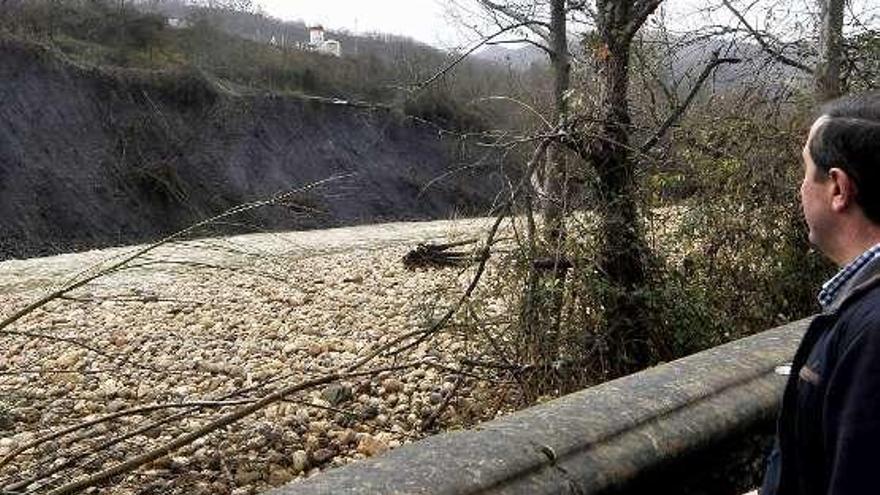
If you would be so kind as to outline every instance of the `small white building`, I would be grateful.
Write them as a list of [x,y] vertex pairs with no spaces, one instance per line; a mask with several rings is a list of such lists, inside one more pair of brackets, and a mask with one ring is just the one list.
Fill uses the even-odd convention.
[[309,28],[309,48],[320,53],[341,57],[341,43],[336,40],[329,40],[325,39],[325,32],[323,26],[319,25],[316,25]]
[[169,17],[166,21],[167,25],[171,28],[176,29],[183,29],[191,27],[190,21],[184,18],[173,17]]

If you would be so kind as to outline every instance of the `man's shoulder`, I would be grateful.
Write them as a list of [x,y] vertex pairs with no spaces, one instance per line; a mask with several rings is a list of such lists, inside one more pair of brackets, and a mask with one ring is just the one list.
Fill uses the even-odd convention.
[[880,283],[877,283],[851,299],[848,303],[841,308],[838,317],[834,323],[836,339],[842,348],[847,348],[853,341],[867,338],[880,341]]
[[880,318],[880,277],[877,277],[859,291],[859,293],[854,295],[849,303],[841,309],[841,316],[847,316],[859,318]]

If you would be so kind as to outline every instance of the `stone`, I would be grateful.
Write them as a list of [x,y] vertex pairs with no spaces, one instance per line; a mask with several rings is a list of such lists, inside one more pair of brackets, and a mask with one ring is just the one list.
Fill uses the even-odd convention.
[[275,464],[269,466],[269,473],[266,481],[271,485],[276,486],[280,485],[289,481],[296,476],[290,470]]
[[236,483],[241,484],[249,484],[260,479],[261,477],[260,473],[255,470],[247,469],[238,469],[235,474],[235,479]]
[[318,449],[312,453],[312,458],[316,464],[322,464],[332,459],[337,453],[331,449],[325,448],[321,448],[323,449]]
[[295,474],[299,474],[303,472],[310,467],[307,453],[303,450],[298,450],[293,453],[291,460],[291,471]]
[[350,429],[345,429],[347,430],[342,431],[340,435],[337,437],[339,442],[344,445],[352,444],[358,439],[354,431]]
[[108,404],[106,409],[108,413],[113,413],[122,410],[126,408],[126,404],[123,400],[115,399]]
[[146,383],[140,383],[136,390],[136,398],[143,400],[144,399],[149,399],[153,397],[154,393],[151,387]]
[[393,394],[402,391],[404,387],[402,382],[393,378],[390,378],[383,380],[382,385],[386,392],[386,393]]
[[63,369],[74,368],[85,354],[84,352],[78,351],[70,351],[57,358],[56,363],[58,367]]
[[387,451],[389,448],[388,444],[384,441],[368,434],[364,434],[360,439],[356,451],[369,457],[381,454]]
[[360,417],[365,420],[369,420],[375,418],[379,415],[379,408],[374,405],[368,405],[363,408]]
[[375,417],[374,421],[376,425],[380,427],[384,426],[388,424],[388,419],[387,415],[383,414],[379,414],[379,415]]
[[352,399],[353,397],[353,392],[351,387],[343,384],[331,384],[322,391],[322,396],[331,406],[336,406]]
[[313,343],[308,346],[307,351],[310,356],[315,357],[320,356],[328,351],[328,346],[321,344],[317,343]]

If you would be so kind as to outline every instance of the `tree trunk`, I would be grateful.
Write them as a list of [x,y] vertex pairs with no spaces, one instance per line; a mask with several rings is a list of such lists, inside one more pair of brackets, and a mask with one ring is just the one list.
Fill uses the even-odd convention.
[[606,316],[605,341],[611,369],[606,370],[611,376],[618,376],[638,370],[650,364],[654,356],[651,319],[645,304],[644,294],[647,278],[647,259],[648,249],[644,239],[636,198],[635,167],[630,155],[630,140],[631,118],[628,99],[630,47],[632,30],[626,29],[631,22],[631,2],[619,1],[609,11],[599,29],[604,46],[597,50],[597,60],[604,76],[600,107],[601,116],[600,136],[591,147],[590,159],[598,176],[598,208],[601,241],[598,262],[599,270],[607,283],[607,289],[602,296],[603,311]]
[[[525,289],[523,318],[521,324],[527,337],[528,360],[546,364],[556,359],[559,354],[561,318],[567,266],[563,262],[566,231],[565,220],[568,199],[566,161],[563,145],[555,143],[548,148],[544,170],[543,196],[541,204],[543,223],[540,242],[530,241],[529,263],[531,263]],[[554,81],[554,112],[553,119],[558,126],[568,119],[567,93],[570,85],[570,60],[568,49],[565,0],[552,0],[549,41]],[[535,266],[534,261],[546,254],[557,263],[548,271]],[[540,250],[536,249],[536,244],[540,245]]]
[[841,82],[841,63],[843,55],[843,24],[845,0],[819,0],[820,14],[819,51],[818,61],[815,72],[815,95],[817,102],[823,102],[836,98],[842,94]]
[[[568,199],[565,185],[566,179],[566,162],[563,144],[554,144],[548,149],[544,188],[546,195],[542,206],[544,221],[544,239],[552,245],[561,243],[564,233],[564,210]],[[565,0],[552,0],[551,9],[551,28],[550,35],[551,61],[554,79],[554,118],[556,126],[562,124],[568,117],[568,105],[566,96],[570,86],[570,58],[568,52]]]

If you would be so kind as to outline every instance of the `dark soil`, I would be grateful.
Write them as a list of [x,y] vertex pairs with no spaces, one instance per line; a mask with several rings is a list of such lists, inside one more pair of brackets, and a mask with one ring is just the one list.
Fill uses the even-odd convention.
[[455,213],[465,215],[483,213],[501,187],[497,159],[483,160],[480,166],[449,174],[475,159],[461,141],[442,137],[434,127],[416,123],[390,110],[361,108],[294,97],[233,95],[197,72],[157,73],[112,70],[78,66],[45,47],[9,40],[0,42],[0,260],[154,240],[242,203],[260,200],[338,175],[346,177],[293,196],[289,201],[252,211],[198,234],[213,235],[262,230],[306,229],[394,220],[443,218]]

